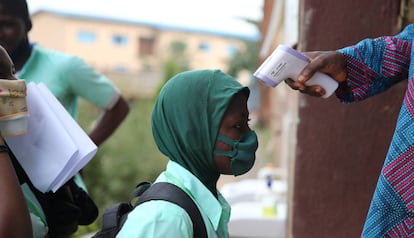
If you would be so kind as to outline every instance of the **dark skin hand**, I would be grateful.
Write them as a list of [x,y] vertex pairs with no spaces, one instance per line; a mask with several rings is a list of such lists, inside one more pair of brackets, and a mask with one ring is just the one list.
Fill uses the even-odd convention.
[[[0,191],[2,191],[0,194],[0,237],[17,238],[28,238],[32,237],[32,229],[30,215],[22,191],[21,191],[19,182],[10,158],[7,152],[0,152]],[[9,56],[4,48],[0,46],[0,79],[15,80],[14,73],[14,66]],[[0,133],[0,145],[5,145],[3,138]]]
[[317,97],[321,97],[325,94],[325,90],[321,87],[316,85],[312,86],[306,86],[305,83],[308,80],[313,76],[315,72],[319,71],[327,74],[334,79],[339,83],[341,83],[345,81],[347,77],[346,68],[346,62],[345,58],[342,54],[335,51],[317,51],[313,52],[305,52],[304,54],[310,59],[310,63],[302,70],[298,77],[297,82],[292,79],[286,79],[285,82],[287,84],[294,90],[298,90],[302,93]]

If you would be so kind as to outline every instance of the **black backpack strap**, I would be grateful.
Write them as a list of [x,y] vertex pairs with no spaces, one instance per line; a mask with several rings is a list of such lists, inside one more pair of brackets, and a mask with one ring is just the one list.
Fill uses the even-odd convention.
[[140,196],[151,186],[151,182],[140,182],[135,188],[132,193],[130,200],[127,202],[125,202],[114,204],[106,208],[102,216],[102,222],[101,229],[91,238],[115,238],[117,234],[121,229],[126,220],[129,213],[133,210],[132,201],[136,198]]
[[121,227],[121,220],[124,216],[126,217],[128,213],[132,210],[132,208],[129,203],[117,203],[106,208],[102,217],[102,222],[101,229],[91,238],[115,238]]
[[135,206],[151,200],[164,200],[178,205],[186,210],[192,221],[193,225],[193,234],[195,238],[208,238],[207,233],[204,221],[198,208],[191,197],[185,192],[180,188],[173,184],[165,182],[159,182],[151,185],[151,187],[142,194],[139,198]]

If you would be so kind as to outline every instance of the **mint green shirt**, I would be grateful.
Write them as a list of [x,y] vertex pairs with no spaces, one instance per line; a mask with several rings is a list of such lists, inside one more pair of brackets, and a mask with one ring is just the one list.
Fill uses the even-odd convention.
[[43,48],[37,44],[33,44],[31,55],[21,70],[17,73],[17,77],[23,79],[27,82],[44,83],[48,88],[52,92],[71,115],[75,118],[77,117],[78,97],[82,98],[94,105],[100,108],[111,108],[120,96],[119,91],[112,82],[103,75],[98,73],[90,66],[78,57]]
[[[165,201],[158,200],[146,202],[135,208],[129,215],[117,238],[163,238],[167,237],[182,238],[193,238],[193,228],[191,220],[189,216],[184,209],[175,204]],[[175,162],[169,160],[166,170],[157,178],[155,182],[169,182],[175,184],[189,194],[193,199],[197,205],[202,215],[209,238],[228,238],[228,224],[230,216],[230,206],[219,192],[218,199],[192,174],[187,170]]]
[[30,212],[30,216],[32,225],[33,238],[45,238],[48,232],[48,228],[46,224],[46,218],[41,206],[37,200],[35,196],[26,183],[25,183],[20,186],[24,195],[26,203]]
[[[120,96],[119,90],[113,85],[111,81],[104,76],[98,73],[91,67],[78,57],[43,48],[39,45],[33,44],[31,55],[17,75],[18,79],[23,79],[27,82],[44,83],[71,115],[75,120],[77,117],[78,103],[79,97],[100,108],[110,109],[113,106]],[[35,196],[31,194],[30,188],[22,186],[22,190],[26,198],[26,203],[28,206],[32,222],[33,234],[34,238],[43,238],[47,233],[48,228],[46,222],[44,213]],[[78,175],[77,184],[81,186],[86,190],[82,180],[81,181]]]

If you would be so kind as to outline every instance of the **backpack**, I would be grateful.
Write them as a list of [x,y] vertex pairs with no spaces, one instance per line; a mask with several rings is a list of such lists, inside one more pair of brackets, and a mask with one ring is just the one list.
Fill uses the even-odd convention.
[[[142,182],[136,186],[129,201],[128,202],[118,203],[110,206],[105,209],[102,219],[102,228],[91,238],[115,238],[117,234],[121,229],[126,220],[129,213],[137,206],[145,202],[152,200],[163,200],[174,203],[185,209],[192,221],[193,225],[193,236],[197,238],[208,238],[207,233],[203,219],[197,206],[189,195],[175,185],[167,182],[160,182],[152,184],[148,182]],[[135,204],[131,201],[138,197],[139,197]]]

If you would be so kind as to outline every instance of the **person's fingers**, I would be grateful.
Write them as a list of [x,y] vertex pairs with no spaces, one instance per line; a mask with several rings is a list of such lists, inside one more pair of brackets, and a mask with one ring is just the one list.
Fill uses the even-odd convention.
[[301,91],[305,90],[306,86],[303,83],[295,81],[294,80],[289,78],[290,79],[286,79],[285,82],[288,86],[295,90],[297,90]]
[[310,60],[309,64],[306,65],[300,73],[298,77],[298,81],[304,83],[310,79],[315,73],[315,72],[320,71],[324,66],[325,61],[321,60],[322,57],[319,57],[325,53],[319,51],[316,51],[312,52],[306,52],[305,54]]
[[310,66],[306,66],[301,72],[298,77],[298,81],[304,84],[307,81],[312,77],[317,70],[315,67]]
[[321,87],[317,85],[312,85],[314,86],[307,86],[304,91],[300,91],[303,93],[307,94],[311,96],[317,97],[321,97],[321,96],[325,95],[325,90]]
[[286,81],[285,79],[285,83],[294,90],[300,91],[301,93],[306,94],[317,97],[321,97],[322,96],[326,93],[324,89],[321,87],[317,85],[307,86],[302,83],[298,82],[295,81],[291,79],[287,79]]
[[319,51],[309,51],[307,52],[303,52],[303,54],[309,58],[311,60],[315,58],[321,54],[323,52]]
[[346,68],[346,62],[345,58],[341,53],[334,51],[329,51],[325,52],[321,51],[317,51],[313,52],[307,52],[303,53],[310,59],[309,65],[308,63],[300,73],[298,77],[298,81],[304,83],[310,79],[315,73],[315,72],[319,71],[327,74],[337,81],[341,82],[345,81],[347,77]]
[[329,75],[336,80],[336,81],[341,82],[345,81],[347,76],[346,69],[346,63],[345,59],[343,55],[339,53],[334,51],[329,51],[331,52],[327,52],[321,53],[312,60],[308,68],[307,69],[312,71],[313,70],[317,70],[321,72],[325,73]]

